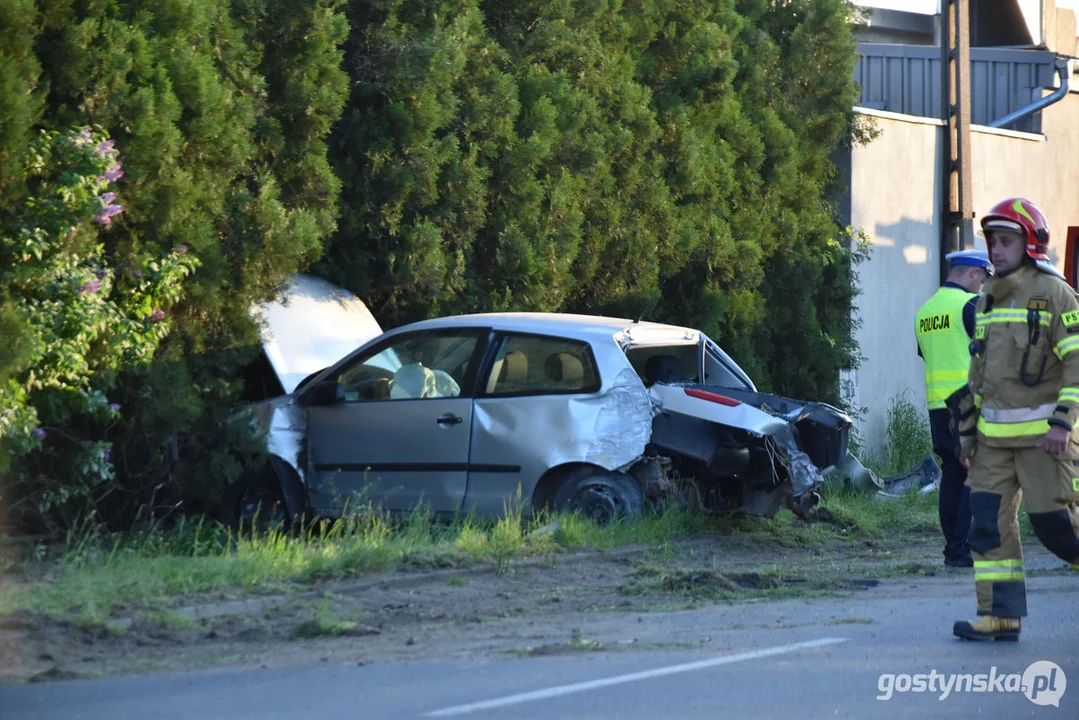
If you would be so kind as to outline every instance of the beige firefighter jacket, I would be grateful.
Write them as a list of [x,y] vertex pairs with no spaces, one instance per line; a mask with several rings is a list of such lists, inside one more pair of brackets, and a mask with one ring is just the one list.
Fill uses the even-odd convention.
[[977,443],[1001,447],[1025,447],[1039,444],[1053,423],[1072,430],[1079,417],[1079,301],[1074,290],[1060,278],[1027,265],[1007,276],[988,279],[976,306],[976,328],[968,381],[973,408],[968,408],[959,424],[960,435],[967,439],[976,434]]

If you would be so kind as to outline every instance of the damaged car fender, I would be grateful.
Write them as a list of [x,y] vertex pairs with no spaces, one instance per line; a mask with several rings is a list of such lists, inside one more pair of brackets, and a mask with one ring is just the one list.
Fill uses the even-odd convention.
[[270,457],[270,463],[278,480],[291,517],[299,517],[307,512],[307,499],[305,487],[305,474],[302,462],[302,452],[306,431],[306,415],[302,408],[297,407],[290,395],[267,403],[260,410],[259,425],[266,433],[267,450]]
[[611,364],[604,364],[603,349],[596,348],[600,366],[618,368],[595,393],[477,397],[474,405],[472,454],[464,512],[491,513],[502,509],[508,486],[522,492],[523,511],[530,512],[554,497],[558,489],[547,484],[571,481],[570,474],[562,469],[589,465],[598,471],[617,472],[626,470],[641,458],[650,439],[652,420],[656,410],[642,382],[615,346]]

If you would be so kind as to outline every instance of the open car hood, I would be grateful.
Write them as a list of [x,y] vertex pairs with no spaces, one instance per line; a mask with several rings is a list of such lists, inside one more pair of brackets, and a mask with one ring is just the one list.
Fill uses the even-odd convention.
[[253,312],[262,322],[262,334],[264,351],[285,392],[292,393],[300,382],[309,375],[331,365],[383,331],[364,303],[353,294],[325,280],[305,274],[298,274],[291,277],[287,288],[276,301],[257,306]]

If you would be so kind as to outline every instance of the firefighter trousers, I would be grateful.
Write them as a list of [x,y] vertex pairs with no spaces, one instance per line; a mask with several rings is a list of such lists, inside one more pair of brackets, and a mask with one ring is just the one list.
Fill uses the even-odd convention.
[[970,502],[973,518],[969,541],[973,559],[978,614],[1002,617],[1023,617],[1027,615],[1026,593],[1018,518],[1019,501],[1025,497],[1027,511],[1032,527],[1041,543],[1049,550],[1079,571],[1079,447],[1073,439],[1065,452],[1057,456],[1049,455],[1039,447],[1011,448],[992,447],[979,442],[968,473],[968,481],[971,491]]

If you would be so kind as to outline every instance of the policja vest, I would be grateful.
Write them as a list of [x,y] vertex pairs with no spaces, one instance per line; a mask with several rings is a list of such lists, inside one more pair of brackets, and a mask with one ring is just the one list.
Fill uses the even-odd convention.
[[915,318],[915,332],[918,344],[925,362],[925,379],[928,410],[944,409],[946,399],[967,384],[970,362],[970,340],[963,323],[963,308],[975,294],[955,287],[940,287],[932,297],[923,304]]

